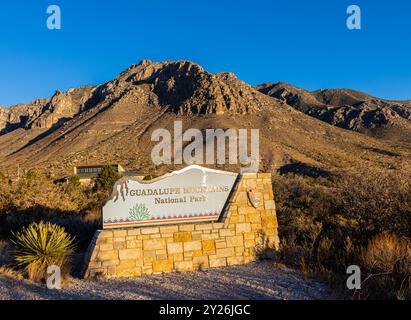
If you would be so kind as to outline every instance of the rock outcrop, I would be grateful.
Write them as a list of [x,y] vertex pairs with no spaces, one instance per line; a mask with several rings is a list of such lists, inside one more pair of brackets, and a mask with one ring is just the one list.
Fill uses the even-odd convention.
[[188,61],[165,62],[157,63],[147,60],[143,60],[140,64],[134,65],[129,68],[113,81],[104,86],[103,93],[110,94],[123,90],[131,85],[137,86],[146,85],[158,98],[158,102],[163,106],[178,114],[222,114],[226,113],[243,114],[257,112],[264,102],[264,98],[250,86],[230,73],[213,74],[206,71],[199,65]]
[[264,84],[254,87],[259,91],[270,96],[281,100],[298,110],[335,126],[360,132],[368,132],[366,131],[392,126],[405,127],[410,128],[411,124],[411,101],[392,101],[376,98],[357,91],[345,89],[336,89],[320,90],[312,92],[281,82],[275,84],[271,83]]
[[74,89],[70,89],[66,92],[57,91],[50,99],[39,99],[28,103],[0,109],[0,133],[6,133],[18,128],[49,128],[60,125],[89,108],[97,105],[103,101],[113,101],[125,95],[135,94],[138,87],[155,96],[156,103],[178,114],[222,114],[226,113],[243,114],[258,112],[263,104],[268,104],[267,99],[253,88],[230,73],[213,74],[205,71],[202,67],[189,61],[163,62],[155,62],[144,60],[137,65],[133,65],[111,81],[99,86],[85,86]]
[[0,108],[0,133],[6,133],[19,128],[31,129],[29,128],[49,128],[62,123],[78,114],[85,109],[92,96],[95,87],[80,87],[77,89],[70,89],[64,93],[58,90],[50,99],[38,99],[26,104],[21,104],[13,106],[9,108]]

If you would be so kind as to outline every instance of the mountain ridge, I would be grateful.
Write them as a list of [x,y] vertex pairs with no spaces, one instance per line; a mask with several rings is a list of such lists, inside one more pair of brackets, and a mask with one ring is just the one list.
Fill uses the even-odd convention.
[[305,90],[283,82],[276,83],[267,83],[255,86],[254,87],[261,92],[275,98],[280,99],[297,110],[333,125],[343,128],[359,132],[373,134],[377,136],[380,128],[385,129],[391,126],[395,126],[407,131],[411,130],[411,102],[407,100],[402,101],[381,99],[352,89],[324,89],[313,91]]
[[[282,99],[260,92],[231,73],[209,73],[197,64],[185,60],[158,62],[143,60],[138,64],[132,65],[112,80],[98,86],[87,86],[71,89],[64,93],[57,91],[51,98],[37,100],[26,106],[19,105],[7,116],[9,121],[0,135],[0,157],[2,170],[11,171],[16,164],[28,169],[35,168],[51,171],[59,175],[70,172],[73,165],[99,163],[121,163],[128,168],[162,173],[179,167],[174,165],[153,166],[149,152],[156,143],[150,139],[154,129],[163,128],[173,132],[173,121],[182,121],[185,129],[192,128],[203,130],[209,128],[260,129],[260,170],[270,172],[295,165],[300,168],[312,168],[316,172],[333,172],[363,165],[396,168],[409,167],[409,150],[385,140],[380,140],[333,126],[297,110]],[[214,165],[218,168],[237,171],[238,165]]]

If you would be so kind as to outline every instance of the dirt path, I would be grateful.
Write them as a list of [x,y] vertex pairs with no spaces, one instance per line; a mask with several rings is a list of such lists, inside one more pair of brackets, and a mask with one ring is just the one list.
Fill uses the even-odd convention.
[[49,290],[44,286],[25,281],[16,280],[0,275],[0,299],[206,299],[284,299],[288,300],[315,299],[331,299],[337,297],[325,284],[309,279],[303,279],[299,273],[294,270],[274,265],[270,262],[259,262],[240,266],[186,273],[177,273],[121,279],[101,280],[88,280],[74,279],[69,286],[59,291]]

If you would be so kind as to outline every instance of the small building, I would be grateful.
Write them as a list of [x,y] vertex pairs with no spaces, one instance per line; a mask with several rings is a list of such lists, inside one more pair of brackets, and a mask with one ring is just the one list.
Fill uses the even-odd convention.
[[[85,184],[90,184],[100,173],[105,165],[88,165],[86,166],[77,166],[73,168],[73,174],[78,176],[80,180],[80,183]],[[143,173],[139,172],[131,171],[126,171],[122,165],[118,164],[115,164],[111,165],[116,172],[117,172],[122,176],[138,176],[136,177],[142,176],[144,177]]]

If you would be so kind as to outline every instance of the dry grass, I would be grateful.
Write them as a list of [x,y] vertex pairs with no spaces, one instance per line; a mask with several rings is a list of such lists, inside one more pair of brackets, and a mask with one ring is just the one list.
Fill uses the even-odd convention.
[[[274,190],[276,197],[281,245],[281,249],[277,256],[278,261],[300,268],[306,274],[320,276],[345,291],[346,269],[349,265],[359,265],[363,272],[363,290],[353,298],[394,298],[398,299],[411,298],[409,269],[411,264],[408,258],[409,246],[409,237],[411,233],[411,192],[409,176],[397,172],[371,171],[365,169],[360,172],[329,179],[314,179],[295,176],[279,176],[274,179]],[[352,292],[346,291],[348,297],[352,297]],[[384,272],[384,277],[374,276]]]
[[[57,184],[45,175],[32,171],[25,175],[18,181],[0,180],[0,265],[3,272],[12,276],[15,269],[9,243],[13,233],[18,232],[32,224],[42,221],[54,224],[64,228],[70,236],[76,239],[77,253],[85,252],[95,232],[101,225],[101,213],[99,209],[101,202],[107,196],[102,192],[94,192],[90,189],[84,189],[77,183]],[[32,278],[42,278],[35,276],[35,270],[29,270],[28,275]],[[69,269],[61,271],[65,274],[69,272]],[[19,277],[24,273],[18,272]]]
[[[367,286],[372,293],[367,293],[372,297],[378,297],[375,292],[385,291],[390,297],[398,299],[406,299],[411,297],[411,241],[405,238],[397,236],[393,234],[380,234],[371,239],[361,255],[362,265],[367,269],[368,275],[362,284]],[[361,291],[356,293],[361,296]]]
[[33,223],[37,223],[41,221],[50,222],[62,226],[73,236],[75,236],[79,246],[79,250],[84,250],[87,246],[94,232],[100,226],[101,216],[99,208],[107,195],[105,192],[94,192],[90,189],[84,189],[80,186],[76,184],[56,184],[48,177],[33,171],[28,173],[18,181],[11,182],[7,181],[0,181],[0,238],[5,240],[10,239],[12,232],[16,232]]
[[92,205],[98,202],[97,194],[83,190],[80,186],[73,184],[55,184],[52,179],[35,171],[30,171],[18,181],[9,182],[4,180],[0,181],[0,213],[5,214],[35,207],[44,207],[53,210],[72,212],[77,212],[88,208]]
[[5,266],[10,264],[11,263],[10,246],[8,242],[0,240],[0,266]]
[[[399,268],[409,265],[411,269],[411,242],[405,238],[399,237],[394,234],[381,234],[374,237],[368,244],[362,255],[362,259],[363,265],[367,267],[368,269],[378,273],[392,273],[396,267]],[[408,270],[398,270],[406,272]]]
[[5,241],[0,241],[0,275],[12,278],[18,279],[22,279],[23,277],[23,273],[19,271],[17,271],[10,266],[12,262],[11,249],[9,243]]
[[21,271],[13,269],[15,268],[10,267],[0,266],[0,275],[3,276],[11,278],[20,280],[24,279],[24,273]]

